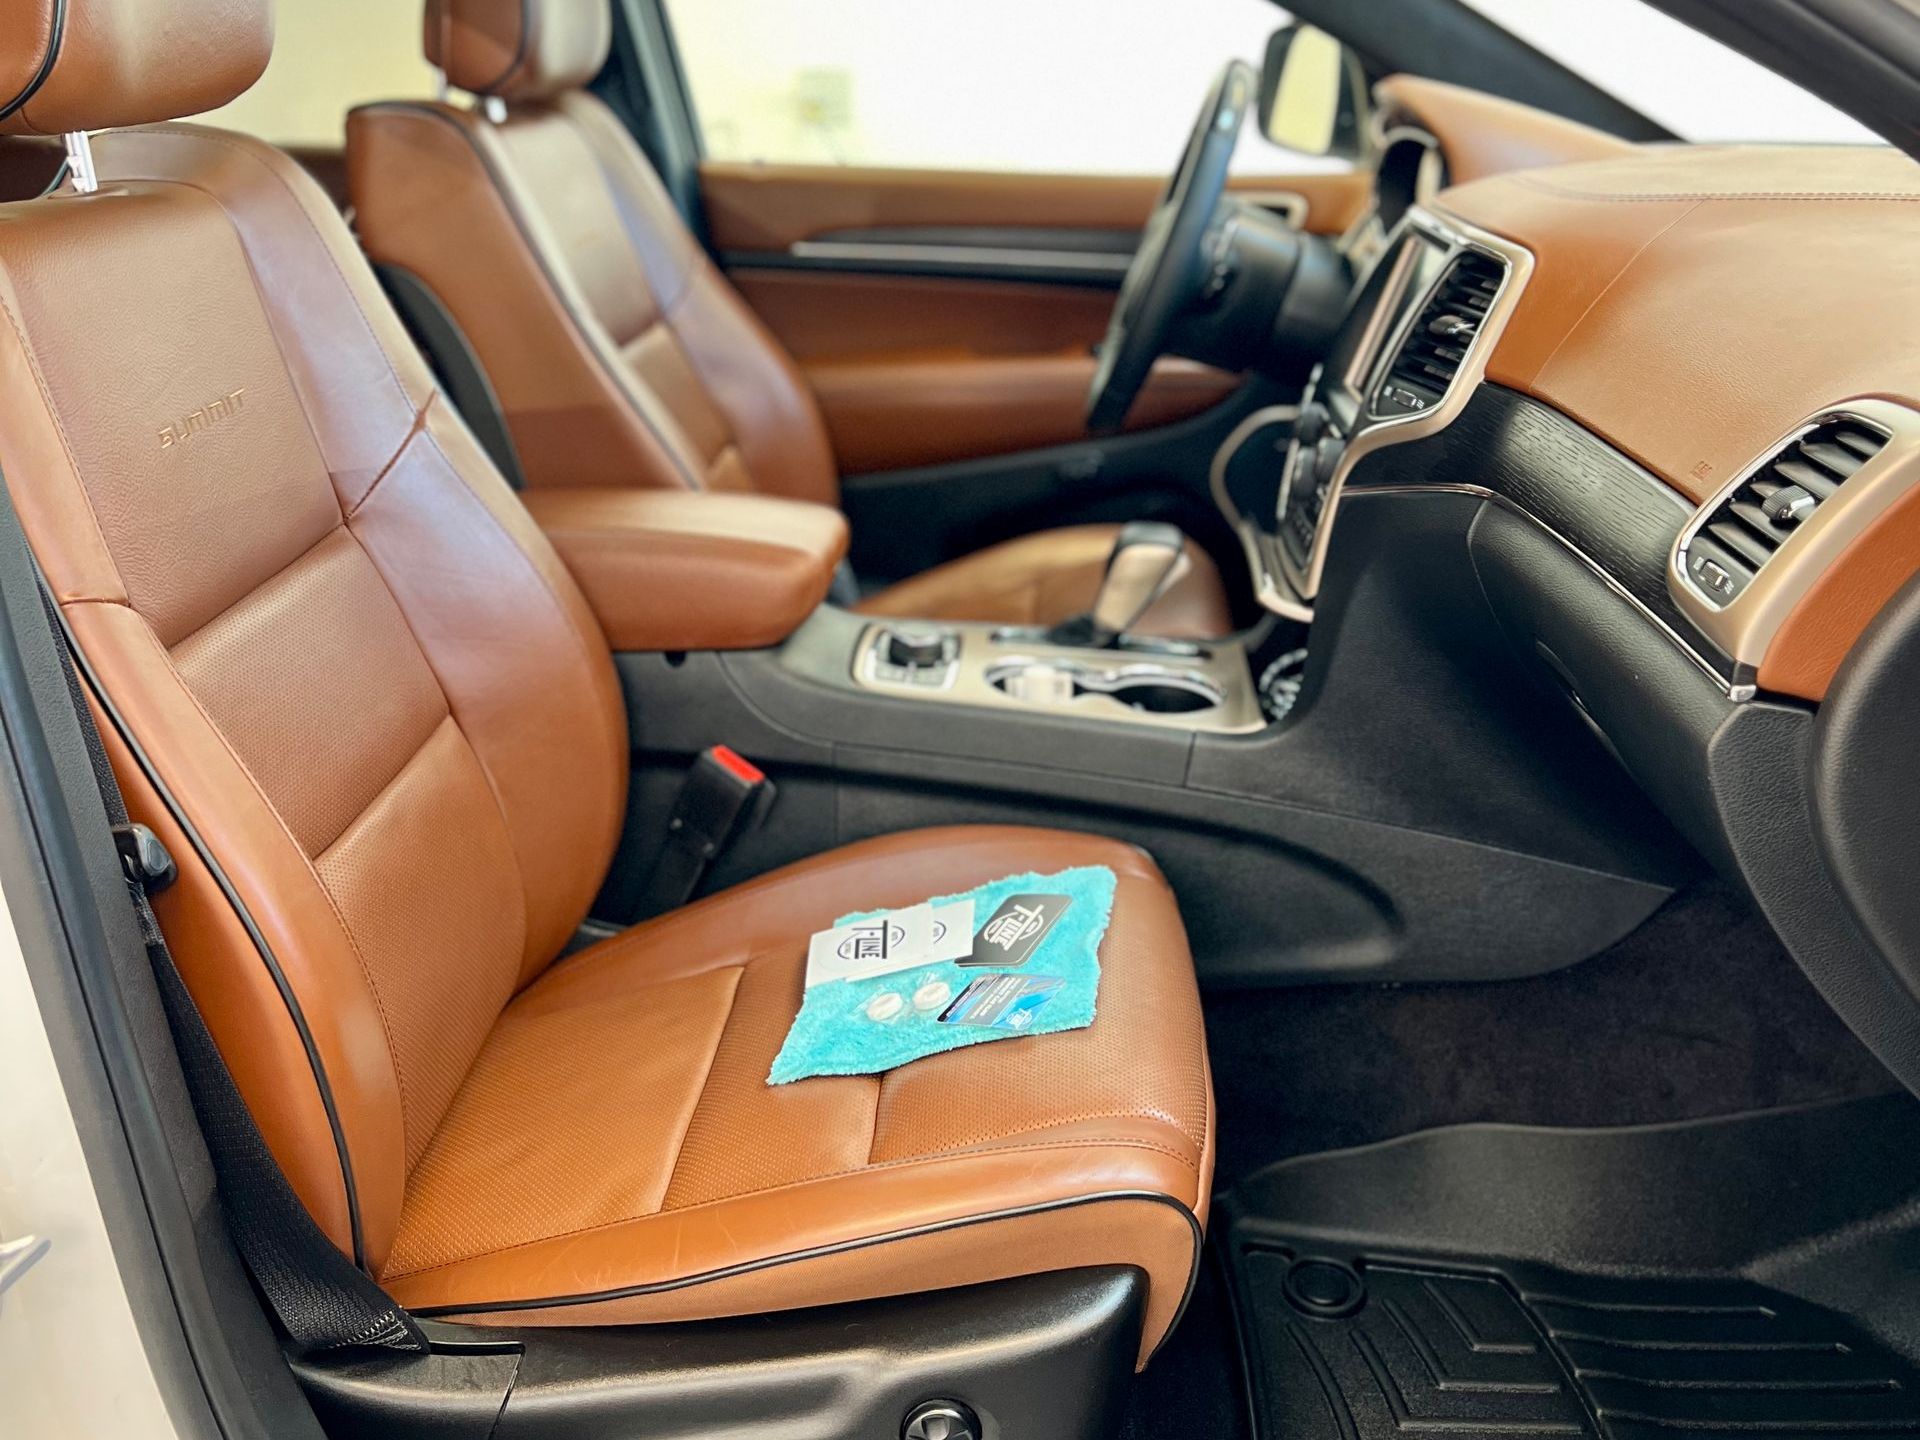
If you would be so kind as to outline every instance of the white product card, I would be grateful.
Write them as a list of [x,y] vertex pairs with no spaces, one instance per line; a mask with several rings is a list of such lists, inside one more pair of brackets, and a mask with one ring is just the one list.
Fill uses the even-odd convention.
[[947,962],[970,955],[973,943],[975,907],[973,898],[966,899],[935,907],[932,911],[933,931],[929,951],[923,958],[923,963]]
[[806,981],[807,988],[834,980],[868,978],[923,964],[932,947],[935,913],[930,905],[920,904],[814,934],[810,942]]

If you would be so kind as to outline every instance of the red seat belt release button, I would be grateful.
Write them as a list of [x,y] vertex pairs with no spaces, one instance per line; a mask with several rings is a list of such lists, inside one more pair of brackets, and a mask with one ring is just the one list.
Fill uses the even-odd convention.
[[761,769],[726,745],[716,745],[703,752],[703,759],[710,758],[729,774],[749,785],[757,786],[767,783],[767,777]]

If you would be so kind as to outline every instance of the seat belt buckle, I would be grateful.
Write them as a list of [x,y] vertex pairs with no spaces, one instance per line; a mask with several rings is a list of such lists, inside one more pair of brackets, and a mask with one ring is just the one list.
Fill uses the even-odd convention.
[[764,772],[729,747],[717,744],[700,753],[689,771],[668,822],[666,837],[643,894],[643,914],[660,914],[688,901],[713,863],[734,840],[761,827],[776,800],[777,788]]

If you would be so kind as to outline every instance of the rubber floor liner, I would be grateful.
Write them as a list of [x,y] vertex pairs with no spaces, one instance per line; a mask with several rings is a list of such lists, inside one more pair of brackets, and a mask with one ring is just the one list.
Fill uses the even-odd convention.
[[1432,1433],[1458,1440],[1509,1440],[1529,1436],[1586,1436],[1641,1440],[1691,1433],[1720,1436],[1920,1436],[1920,1373],[1832,1313],[1746,1282],[1611,1282],[1539,1269],[1504,1272],[1298,1251],[1258,1244],[1236,1249],[1235,1265],[1261,1434],[1286,1440],[1366,1440]]
[[1466,1127],[1272,1166],[1223,1197],[1223,1239],[1258,1433],[1262,1440],[1512,1440],[1557,1436],[1618,1440],[1805,1440],[1856,1436],[1920,1438],[1920,1369],[1910,1359],[1920,1284],[1900,1235],[1913,1232],[1914,1133],[1920,1109],[1904,1098],[1725,1121],[1621,1131],[1529,1131],[1514,1127]]

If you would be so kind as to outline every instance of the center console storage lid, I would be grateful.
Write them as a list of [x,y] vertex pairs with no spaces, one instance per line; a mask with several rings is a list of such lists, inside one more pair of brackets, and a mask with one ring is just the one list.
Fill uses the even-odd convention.
[[520,496],[577,580],[616,652],[737,650],[766,648],[785,640],[824,600],[849,542],[845,519],[832,507],[762,496],[595,487],[529,489]]

